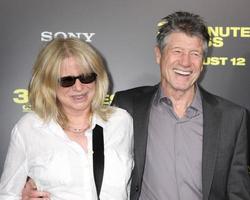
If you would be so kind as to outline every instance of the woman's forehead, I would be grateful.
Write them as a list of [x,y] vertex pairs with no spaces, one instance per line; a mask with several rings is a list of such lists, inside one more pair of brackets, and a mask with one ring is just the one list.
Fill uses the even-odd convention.
[[87,72],[91,70],[90,68],[90,64],[83,58],[81,58],[74,56],[71,56],[64,58],[61,65],[61,71],[64,70],[69,70],[69,71],[71,70],[78,69],[78,70],[83,72]]

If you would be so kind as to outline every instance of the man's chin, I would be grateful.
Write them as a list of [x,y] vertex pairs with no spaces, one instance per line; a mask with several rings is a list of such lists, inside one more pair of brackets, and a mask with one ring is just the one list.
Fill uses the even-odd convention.
[[193,85],[176,85],[174,88],[175,91],[178,92],[183,92],[184,93],[193,91],[193,90],[195,86]]

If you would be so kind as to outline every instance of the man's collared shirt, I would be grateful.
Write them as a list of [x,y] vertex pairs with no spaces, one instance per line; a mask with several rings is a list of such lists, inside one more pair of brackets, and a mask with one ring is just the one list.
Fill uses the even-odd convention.
[[188,108],[184,117],[180,118],[174,113],[171,100],[164,95],[160,87],[154,98],[151,110],[149,123],[146,159],[140,200],[202,200],[202,152],[203,130],[203,120],[202,103],[199,89],[198,86],[193,100],[191,104]]

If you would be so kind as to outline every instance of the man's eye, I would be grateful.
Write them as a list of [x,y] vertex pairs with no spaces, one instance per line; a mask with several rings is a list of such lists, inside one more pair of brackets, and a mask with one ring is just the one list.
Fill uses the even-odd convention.
[[198,57],[200,57],[202,55],[198,52],[192,52],[191,55]]
[[174,50],[173,52],[177,54],[180,54],[181,52],[181,50]]

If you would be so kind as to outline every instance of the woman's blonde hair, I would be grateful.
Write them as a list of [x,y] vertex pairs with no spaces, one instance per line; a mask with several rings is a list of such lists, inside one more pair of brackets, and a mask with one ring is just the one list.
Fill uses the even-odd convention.
[[105,66],[102,58],[98,52],[89,44],[77,38],[55,38],[42,49],[38,55],[33,68],[32,77],[29,86],[29,101],[34,112],[45,121],[51,120],[52,119],[57,121],[61,126],[65,126],[68,121],[67,117],[63,111],[61,105],[56,96],[56,91],[59,86],[60,68],[63,60],[68,57],[73,57],[82,66],[84,73],[93,72],[97,74],[95,90],[95,94],[91,106],[91,111],[97,113],[103,120],[107,120],[112,111],[108,106],[103,105],[104,100],[107,93],[108,92],[109,82]]

